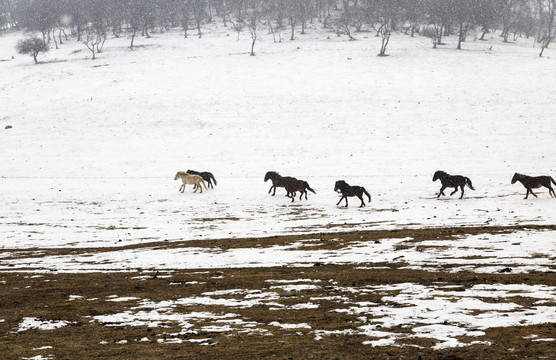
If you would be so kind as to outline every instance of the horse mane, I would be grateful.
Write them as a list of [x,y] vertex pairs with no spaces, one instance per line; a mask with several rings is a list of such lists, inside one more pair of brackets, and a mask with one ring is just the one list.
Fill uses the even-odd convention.
[[281,176],[278,172],[274,171],[268,171],[266,174],[266,176]]

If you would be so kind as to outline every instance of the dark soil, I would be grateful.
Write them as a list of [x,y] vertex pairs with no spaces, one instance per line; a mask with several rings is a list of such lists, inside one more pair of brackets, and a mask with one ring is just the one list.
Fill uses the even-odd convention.
[[[440,284],[463,290],[477,284],[537,284],[556,286],[556,272],[479,274],[470,272],[424,271],[407,269],[404,264],[377,264],[335,265],[317,263],[310,267],[291,267],[194,270],[66,274],[52,272],[44,273],[8,272],[0,273],[0,359],[18,359],[40,355],[44,358],[67,359],[277,359],[409,359],[414,360],[437,359],[455,360],[472,359],[556,359],[556,341],[534,341],[533,335],[542,338],[556,338],[556,324],[548,323],[532,326],[522,326],[487,329],[481,338],[461,336],[458,341],[467,344],[477,340],[490,343],[433,351],[436,339],[414,338],[401,339],[393,346],[371,347],[363,342],[378,339],[357,334],[357,327],[373,323],[372,319],[361,320],[357,315],[335,311],[355,302],[384,303],[385,297],[396,295],[395,291],[375,292],[366,291],[350,292],[344,289],[364,289],[369,286],[411,283],[429,286]],[[321,247],[333,250],[337,243],[329,240],[356,241],[374,241],[386,237],[413,237],[413,241],[446,238],[463,234],[514,231],[521,228],[458,228],[450,229],[404,230],[389,232],[365,232],[277,237],[258,239],[220,240],[174,244],[155,243],[148,246],[157,247],[202,246],[224,248],[234,247],[269,246],[310,238],[322,240]],[[175,301],[170,309],[175,313],[208,312],[218,316],[234,314],[232,318],[240,321],[228,330],[212,331],[210,327],[224,325],[220,320],[206,318],[192,319],[189,329],[176,321],[165,321],[157,326],[146,324],[136,326],[101,323],[95,316],[139,311],[138,307],[145,298],[152,302]],[[255,294],[274,292],[278,295],[271,302],[248,307],[215,305],[181,304],[178,299],[206,297],[203,293],[240,288],[244,294],[228,294],[213,298],[246,300],[245,291]],[[68,326],[52,330],[29,330],[18,332],[20,323],[27,317],[69,322]],[[267,280],[291,280],[301,279],[320,286],[295,292],[272,287],[277,284]],[[516,297],[506,301],[530,307],[536,299]],[[274,322],[285,324],[308,324],[310,328],[286,329],[270,324]],[[412,324],[385,331],[411,333]],[[118,302],[110,301],[112,295],[137,298]],[[312,308],[295,308],[296,303],[319,305]],[[334,332],[317,338],[316,330]],[[62,255],[71,251],[59,249],[51,252]],[[169,344],[169,340],[182,342]]]

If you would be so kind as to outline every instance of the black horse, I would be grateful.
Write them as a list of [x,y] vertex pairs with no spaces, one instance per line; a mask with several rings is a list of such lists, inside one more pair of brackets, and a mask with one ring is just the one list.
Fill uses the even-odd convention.
[[[214,188],[212,181],[214,181],[214,185],[217,185],[217,182],[213,174],[209,172],[200,172],[193,170],[187,170],[186,172],[189,174],[202,176],[201,177],[207,182],[209,188]],[[196,187],[195,185],[194,188]]]
[[443,171],[435,171],[434,175],[432,180],[433,182],[439,179],[442,185],[437,198],[441,195],[446,196],[443,192],[447,187],[453,187],[454,191],[449,195],[451,196],[458,191],[458,187],[462,188],[461,189],[461,194],[460,199],[462,199],[464,194],[464,186],[467,185],[470,189],[475,190],[470,179],[466,177],[459,175],[450,175]]
[[307,195],[307,191],[311,191],[315,194],[317,193],[309,186],[308,182],[301,180],[294,179],[290,180],[285,181],[285,188],[288,193],[288,195],[287,196],[291,198],[293,203],[296,195],[296,192],[299,191],[300,193],[300,198],[298,199],[302,200],[303,195],[305,194],[306,201],[308,199]]
[[549,193],[551,197],[556,196],[556,194],[552,188],[551,183],[556,185],[555,180],[550,176],[541,176],[533,177],[525,175],[519,173],[515,173],[511,181],[511,185],[518,181],[522,183],[527,190],[525,199],[527,199],[530,192],[533,196],[538,197],[532,190],[534,188],[539,188],[543,186],[549,189]]
[[[264,181],[266,182],[271,179],[272,185],[267,193],[271,193],[274,188],[274,191],[272,195],[274,197],[276,190],[277,187],[283,187],[285,188],[287,183],[298,180],[292,177],[283,177],[278,173],[274,171],[270,171],[265,174]],[[286,195],[287,196],[291,198],[289,190]]]
[[369,199],[369,202],[371,202],[371,196],[363,187],[359,186],[351,186],[344,181],[340,180],[336,181],[334,189],[336,192],[340,191],[342,195],[339,202],[335,205],[339,205],[344,198],[346,202],[345,207],[348,207],[348,201],[347,197],[351,197],[356,196],[362,201],[360,207],[364,207],[365,205],[363,198],[363,194],[367,195]]

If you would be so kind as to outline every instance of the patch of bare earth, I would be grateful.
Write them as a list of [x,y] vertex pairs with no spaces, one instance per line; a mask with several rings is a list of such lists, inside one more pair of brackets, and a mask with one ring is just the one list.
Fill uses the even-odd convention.
[[[408,269],[405,263],[372,263],[361,264],[341,265],[316,263],[308,267],[271,267],[198,270],[152,271],[101,273],[44,273],[0,272],[0,359],[18,359],[40,355],[44,358],[66,359],[105,358],[130,359],[450,359],[556,359],[556,334],[556,323],[487,328],[481,336],[466,334],[456,337],[461,346],[435,350],[439,339],[410,336],[418,323],[399,324],[385,329],[371,313],[359,314],[348,310],[353,307],[402,306],[390,300],[401,292],[395,285],[410,283],[419,286],[448,288],[452,292],[464,292],[476,285],[537,285],[556,286],[556,271],[545,272],[480,274],[466,271],[449,272],[447,267],[429,271]],[[311,245],[332,250],[353,242],[376,241],[386,238],[409,238],[418,246],[420,241],[472,234],[511,232],[524,229],[516,228],[464,228],[358,232],[274,237],[257,239],[214,240],[173,243],[151,243],[122,248],[214,247],[222,249],[240,247],[263,247],[287,244],[306,239],[318,239]],[[480,298],[485,303],[515,304],[533,309],[539,299],[517,293],[505,298]],[[367,342],[382,339],[375,333],[365,334],[361,329],[365,326],[397,335],[393,344],[374,347]],[[76,252],[115,251],[111,249],[31,249],[38,257],[46,255],[72,255]],[[30,318],[38,322],[62,322],[66,325],[54,329],[22,328],[21,323]],[[442,324],[450,325],[455,319],[442,319]],[[548,300],[542,306],[554,306],[554,301]],[[556,227],[542,227],[553,231]],[[473,313],[478,317],[483,311]]]

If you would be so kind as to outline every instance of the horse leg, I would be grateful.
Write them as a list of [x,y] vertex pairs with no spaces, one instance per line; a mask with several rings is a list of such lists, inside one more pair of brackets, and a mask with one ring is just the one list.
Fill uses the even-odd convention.
[[524,199],[528,199],[529,194],[530,190],[529,188],[525,188],[527,189],[526,195]]
[[[346,196],[342,196],[339,201],[336,205],[338,206],[344,198]],[[347,199],[346,197],[346,201],[347,203]]]
[[457,192],[458,191],[458,187],[457,185],[454,189],[454,190],[451,194],[450,192],[450,196],[451,196]]
[[180,188],[181,192],[184,193],[185,187],[186,184],[184,182]]
[[275,196],[276,188],[276,186],[272,186],[274,187],[274,191],[272,195],[273,196]]
[[272,191],[273,187],[274,186],[271,186],[268,192],[269,195]]
[[464,185],[462,185],[461,188],[461,194],[460,199],[462,199],[464,194]]
[[538,196],[531,190],[533,189],[530,189],[530,193],[534,196],[536,197],[534,198],[538,198]]
[[365,207],[365,203],[364,202],[363,197],[362,195],[358,195],[358,197],[361,201],[360,209],[361,207]]
[[445,196],[446,195],[442,192],[446,189],[446,186],[442,185],[442,186],[437,197],[438,199],[440,196],[441,195]]

